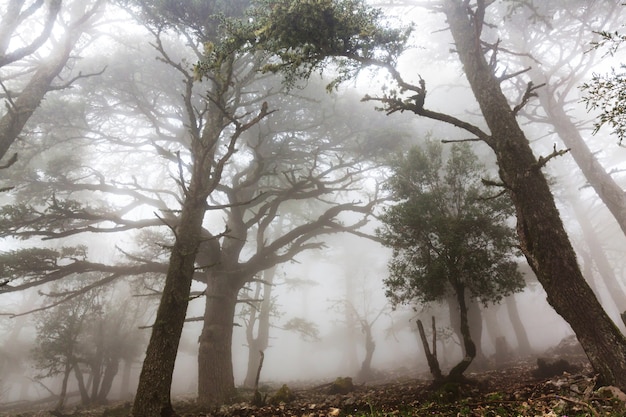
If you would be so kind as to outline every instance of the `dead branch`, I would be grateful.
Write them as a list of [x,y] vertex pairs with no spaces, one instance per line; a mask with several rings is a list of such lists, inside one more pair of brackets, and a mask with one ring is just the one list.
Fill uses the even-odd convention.
[[521,70],[508,74],[504,73],[498,77],[496,78],[501,82],[505,81],[507,80],[518,76],[531,70],[532,68],[533,67],[528,67]]
[[540,156],[536,164],[535,164],[530,168],[533,169],[540,169],[544,166],[546,165],[549,160],[559,156],[561,156],[569,152],[570,148],[559,150],[556,149],[556,144],[554,144],[553,147],[553,152],[547,156],[546,157],[542,156]]
[[80,79],[92,77],[102,75],[106,70],[108,66],[104,66],[102,70],[97,72],[85,74],[81,72],[77,75],[66,82],[60,85],[54,86],[49,87],[48,91],[56,91],[65,89],[71,87],[73,83]]
[[441,143],[447,144],[448,143],[453,143],[472,142],[479,142],[483,140],[479,138],[468,138],[466,139],[459,139],[451,140],[443,139],[442,138]]
[[536,97],[538,95],[534,92],[538,89],[546,85],[545,83],[540,84],[535,87],[531,80],[530,82],[528,82],[526,90],[523,95],[520,102],[512,110],[514,115],[516,115],[528,102],[532,97]]

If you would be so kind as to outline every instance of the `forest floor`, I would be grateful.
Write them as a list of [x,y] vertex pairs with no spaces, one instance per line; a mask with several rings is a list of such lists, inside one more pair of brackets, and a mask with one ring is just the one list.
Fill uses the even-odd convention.
[[[352,389],[343,384],[346,380],[315,384],[301,382],[288,384],[291,396],[286,402],[275,401],[276,393],[287,394],[279,385],[259,387],[265,405],[251,405],[253,391],[242,391],[237,402],[214,409],[200,408],[192,399],[178,398],[173,405],[181,417],[253,417],[294,416],[320,417],[363,416],[375,417],[390,416],[470,416],[483,417],[534,416],[557,417],[590,416],[626,416],[626,395],[616,388],[606,387],[598,389],[595,377],[584,355],[576,352],[554,352],[546,357],[547,366],[539,366],[536,357],[512,362],[495,370],[467,372],[467,381],[460,383],[448,383],[435,387],[427,374],[418,378],[403,371],[379,373],[377,379],[363,384],[354,383]],[[25,417],[69,416],[76,417],[106,417],[129,416],[130,402],[91,409],[69,409],[61,413],[44,410],[25,410],[0,413],[0,416]],[[344,389],[346,393],[336,393]]]

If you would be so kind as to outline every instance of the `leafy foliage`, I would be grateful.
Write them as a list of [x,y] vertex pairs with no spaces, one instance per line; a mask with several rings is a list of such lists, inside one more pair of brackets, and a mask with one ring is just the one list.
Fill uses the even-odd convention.
[[282,72],[287,86],[292,86],[300,79],[307,79],[315,71],[321,71],[331,62],[337,63],[337,75],[327,88],[331,89],[353,77],[368,60],[377,60],[392,64],[404,49],[413,27],[393,27],[386,23],[381,10],[368,7],[363,0],[258,0],[250,10],[248,22],[229,22],[227,31],[228,36],[217,49],[212,45],[205,49],[207,53],[206,59],[197,66],[198,73],[204,75],[213,70],[223,57],[237,50],[247,49],[267,52],[272,58],[263,68],[264,72]]
[[302,339],[306,341],[314,341],[319,340],[319,330],[316,324],[310,321],[299,317],[295,317],[288,320],[282,327],[283,330],[293,331],[299,334]]
[[156,1],[136,0],[122,0],[121,3],[126,7],[136,7],[145,22],[159,29],[174,28],[181,28],[186,31],[192,31],[199,41],[215,40],[219,35],[222,22],[227,18],[241,18],[244,14],[245,9],[250,6],[250,0],[160,0]]
[[522,289],[523,283],[514,258],[517,252],[515,232],[506,222],[512,214],[512,205],[505,196],[494,198],[480,181],[484,170],[467,144],[453,145],[448,161],[444,162],[441,145],[429,141],[424,149],[415,147],[392,163],[393,174],[388,185],[397,204],[386,210],[382,217],[384,225],[377,232],[386,245],[394,250],[389,266],[390,275],[385,281],[388,296],[393,304],[441,300],[452,290],[461,286],[483,302],[497,302],[505,295]]
[[37,278],[41,274],[51,272],[59,269],[63,264],[73,260],[84,260],[87,255],[87,246],[79,245],[75,247],[63,247],[58,250],[46,248],[28,248],[0,253],[0,274],[5,278],[10,280],[19,279],[27,279],[31,277]]
[[594,134],[604,125],[608,125],[612,128],[612,132],[618,137],[620,144],[626,136],[626,65],[622,64],[620,67],[622,71],[617,71],[613,68],[609,74],[593,74],[591,81],[582,85],[582,89],[587,93],[583,99],[589,110],[600,110],[600,114],[595,124]]
[[[609,125],[612,129],[612,133],[618,137],[620,145],[626,136],[626,64],[620,64],[621,71],[612,68],[610,74],[593,74],[591,81],[584,83],[581,87],[585,94],[582,100],[586,105],[588,110],[600,110],[599,118],[594,124],[596,134],[603,125]],[[613,56],[626,41],[626,36],[618,31],[598,31],[600,40],[592,43],[593,49],[607,49],[607,54]]]

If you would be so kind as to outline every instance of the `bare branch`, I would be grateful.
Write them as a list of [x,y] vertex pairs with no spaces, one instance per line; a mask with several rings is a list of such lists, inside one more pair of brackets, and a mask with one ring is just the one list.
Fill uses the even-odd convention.
[[554,144],[553,148],[553,152],[547,156],[546,157],[540,156],[536,164],[535,164],[530,168],[532,169],[540,169],[544,166],[546,165],[549,160],[559,156],[561,156],[569,152],[570,148],[559,150],[556,149],[556,144]]
[[527,83],[527,87],[521,99],[520,103],[515,106],[512,111],[515,116],[528,102],[532,97],[537,97],[536,90],[546,85],[545,83],[540,84],[535,87],[532,81]]

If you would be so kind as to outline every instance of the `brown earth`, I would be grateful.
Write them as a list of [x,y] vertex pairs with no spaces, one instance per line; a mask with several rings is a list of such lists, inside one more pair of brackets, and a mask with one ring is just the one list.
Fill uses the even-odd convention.
[[[259,406],[252,405],[253,391],[240,391],[237,402],[217,408],[209,409],[198,407],[192,399],[178,398],[174,406],[181,417],[217,416],[222,417],[253,417],[294,416],[320,417],[333,416],[467,416],[485,417],[526,416],[566,417],[579,416],[626,416],[626,395],[613,387],[596,387],[596,379],[585,357],[576,351],[569,352],[561,351],[557,356],[553,351],[538,368],[537,357],[514,361],[496,370],[488,370],[467,373],[467,380],[462,383],[450,383],[434,386],[427,373],[417,378],[404,371],[379,373],[376,379],[361,384],[357,383],[345,393],[330,393],[344,390],[343,386],[339,389],[331,382],[316,384],[291,383],[287,384],[294,398],[286,402],[272,402],[281,385],[260,387],[260,393],[265,405]],[[0,415],[13,417],[84,416],[102,417],[127,416],[130,410],[130,402],[91,409],[69,409],[61,413],[41,409],[37,411],[15,410]]]

